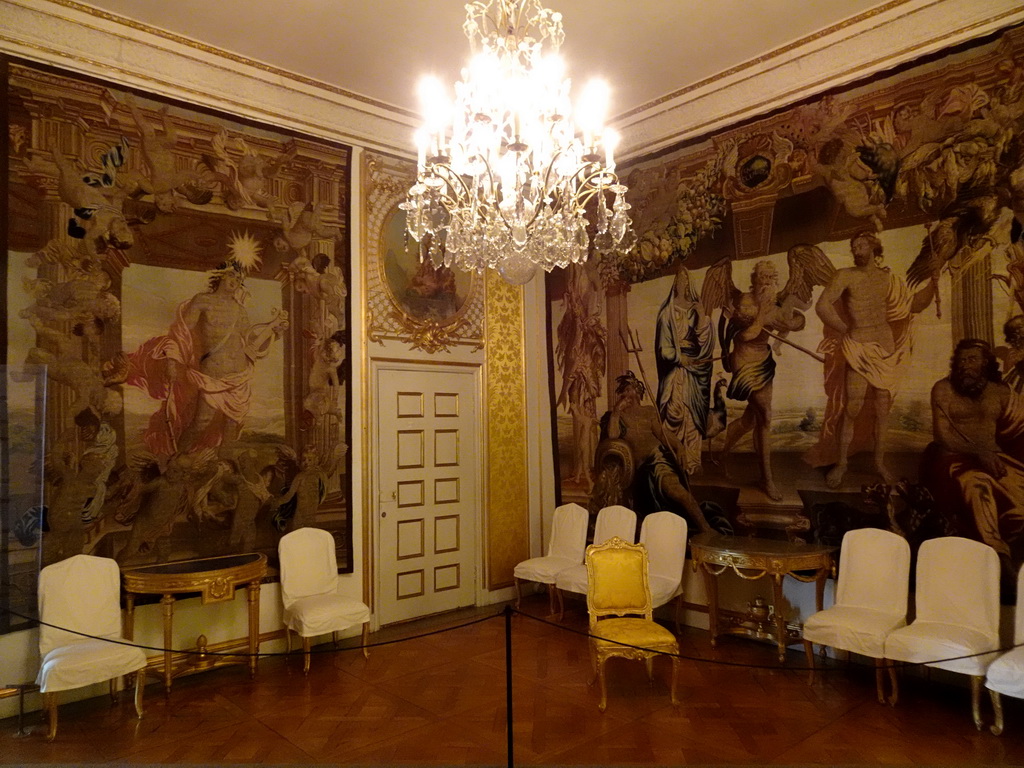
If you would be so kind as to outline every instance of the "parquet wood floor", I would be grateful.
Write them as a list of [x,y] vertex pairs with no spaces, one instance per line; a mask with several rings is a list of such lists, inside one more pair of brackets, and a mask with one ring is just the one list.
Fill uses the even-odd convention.
[[[512,620],[515,763],[545,765],[937,765],[1024,765],[1024,701],[1005,700],[1006,732],[999,738],[972,726],[968,688],[923,676],[905,676],[897,708],[875,702],[873,669],[832,663],[809,687],[802,653],[793,648],[780,668],[772,646],[726,637],[713,649],[705,632],[686,628],[681,637],[680,706],[671,707],[668,692],[670,662],[656,660],[653,687],[638,662],[610,661],[608,712],[597,711],[598,691],[589,685],[590,663],[585,637],[586,618],[577,604],[560,627],[519,615]],[[500,616],[468,626],[371,649],[369,661],[357,652],[318,645],[309,676],[303,676],[301,656],[262,659],[257,680],[251,681],[242,667],[229,667],[176,680],[169,699],[152,683],[147,689],[145,718],[136,720],[128,695],[113,706],[107,696],[62,706],[58,740],[48,745],[40,713],[26,715],[26,736],[18,737],[16,718],[0,721],[0,764],[39,764],[502,765],[506,764],[504,619]],[[376,644],[436,630],[500,612],[493,606],[389,628],[370,637]],[[524,600],[524,612],[546,615],[546,596]]]

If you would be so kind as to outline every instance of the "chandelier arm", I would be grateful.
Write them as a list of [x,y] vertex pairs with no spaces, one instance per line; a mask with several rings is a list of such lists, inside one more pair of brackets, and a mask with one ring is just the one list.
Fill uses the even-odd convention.
[[[457,179],[462,188],[464,195],[468,197],[472,192],[460,174],[456,173],[450,165],[446,164],[439,164],[431,167],[435,168],[439,167],[446,171],[443,176],[435,171],[432,173],[443,179],[448,188],[454,191],[457,189],[450,179]],[[453,202],[457,200],[459,196],[457,193],[451,198]]]

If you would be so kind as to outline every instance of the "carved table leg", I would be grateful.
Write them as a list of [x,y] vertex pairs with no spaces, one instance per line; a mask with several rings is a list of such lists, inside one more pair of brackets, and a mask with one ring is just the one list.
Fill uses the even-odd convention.
[[703,575],[708,601],[709,629],[711,645],[714,647],[717,643],[718,629],[718,601],[717,578],[714,574],[709,571],[706,566],[702,565],[701,568]]
[[784,574],[779,573],[777,574],[772,574],[772,582],[774,617],[776,639],[778,650],[778,658],[780,662],[784,662],[786,647],[786,626],[785,617],[781,609],[783,602],[783,595],[782,582]]
[[163,672],[165,695],[170,696],[172,676],[172,644],[173,616],[175,597],[171,594],[164,594],[161,599],[163,619],[163,643],[164,647]]
[[248,610],[248,635],[249,667],[250,677],[255,678],[257,669],[258,659],[260,630],[259,621],[259,612],[260,580],[255,580],[247,584]]

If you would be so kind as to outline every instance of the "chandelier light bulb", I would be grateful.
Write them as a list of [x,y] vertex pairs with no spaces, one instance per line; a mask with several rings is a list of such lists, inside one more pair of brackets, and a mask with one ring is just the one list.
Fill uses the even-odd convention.
[[[417,135],[418,177],[402,206],[407,215],[407,233],[419,242],[430,233],[429,250],[420,256],[441,264],[479,271],[493,267],[508,281],[519,285],[529,280],[539,267],[548,270],[587,260],[592,248],[602,253],[634,240],[624,197],[626,190],[616,177],[613,153],[619,137],[603,126],[609,103],[609,87],[601,80],[587,86],[575,114],[570,106],[570,81],[558,50],[564,38],[560,14],[542,7],[541,0],[479,0],[466,5],[467,17],[463,27],[474,55],[462,71],[453,102],[437,78],[423,78],[419,90],[425,122]],[[599,235],[591,245],[588,227]]]

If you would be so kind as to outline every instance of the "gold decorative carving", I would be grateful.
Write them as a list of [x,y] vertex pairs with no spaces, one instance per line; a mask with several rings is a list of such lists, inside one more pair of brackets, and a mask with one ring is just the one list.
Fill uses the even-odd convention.
[[483,278],[474,274],[469,275],[468,290],[456,310],[439,318],[427,311],[416,315],[394,292],[388,278],[388,257],[386,241],[388,227],[401,212],[397,207],[404,199],[409,186],[415,181],[415,167],[413,163],[365,151],[362,163],[363,187],[363,237],[362,249],[365,259],[365,297],[366,337],[371,341],[399,340],[409,343],[410,347],[430,354],[447,350],[456,345],[467,345],[479,350],[483,345],[484,299]]
[[488,557],[487,584],[492,591],[513,584],[513,569],[518,562],[529,556],[529,541],[526,408],[525,402],[526,381],[523,339],[523,296],[521,288],[507,284],[493,270],[487,270],[486,369],[487,444],[488,456],[487,471]]
[[[822,610],[825,580],[832,573],[834,546],[725,535],[714,533],[703,533],[690,538],[690,546],[693,568],[702,572],[708,601],[709,627],[712,645],[716,644],[718,635],[735,634],[762,639],[771,639],[776,641],[779,661],[783,662],[786,645],[800,638],[791,634],[783,610],[783,578],[789,576],[803,582],[815,582],[816,609]],[[769,577],[773,597],[771,605],[763,604],[751,611],[752,621],[727,622],[723,627],[719,614],[717,577],[729,569],[738,577],[751,581]],[[771,613],[771,626],[766,629],[764,618]]]

